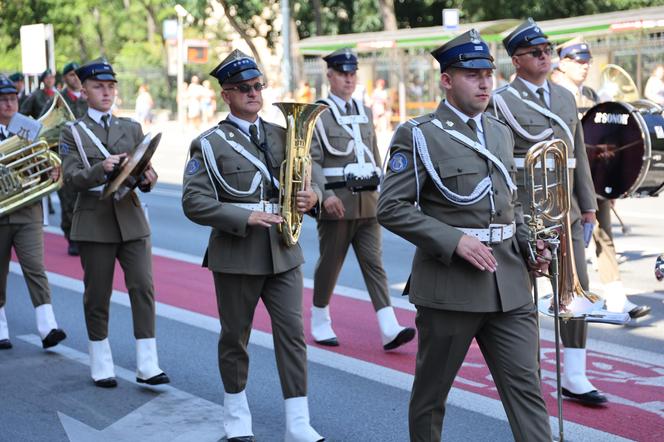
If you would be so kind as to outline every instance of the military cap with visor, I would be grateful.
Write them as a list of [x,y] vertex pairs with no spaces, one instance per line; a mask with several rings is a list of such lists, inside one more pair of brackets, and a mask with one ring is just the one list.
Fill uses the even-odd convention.
[[358,58],[352,51],[350,48],[340,48],[322,58],[327,63],[327,67],[340,72],[355,72],[358,68]]
[[590,61],[592,58],[589,45],[579,37],[577,37],[560,45],[556,49],[560,59],[567,58],[571,59],[575,61],[586,62]]
[[451,67],[470,69],[495,69],[494,60],[490,53],[488,45],[482,40],[478,30],[472,29],[458,36],[431,52],[431,55],[439,62],[441,71],[442,72]]
[[227,84],[234,84],[253,79],[262,75],[254,59],[241,51],[235,49],[231,54],[224,59],[221,63],[210,72],[210,75],[216,78],[222,87]]
[[503,39],[503,45],[510,56],[514,55],[517,49],[521,47],[527,47],[536,46],[542,44],[550,44],[548,38],[537,24],[532,18],[528,18],[528,19],[515,28],[508,36]]
[[72,71],[74,71],[79,68],[80,68],[80,65],[78,63],[74,62],[70,62],[65,65],[62,71],[62,74],[63,76],[67,74]]
[[104,81],[110,81],[117,82],[113,69],[109,62],[104,58],[98,58],[83,65],[74,70],[82,83],[83,82],[89,79]]
[[19,93],[14,85],[14,84],[10,79],[3,75],[0,75],[0,95],[15,94]]
[[24,77],[23,73],[19,72],[15,72],[8,77],[12,82],[24,81]]

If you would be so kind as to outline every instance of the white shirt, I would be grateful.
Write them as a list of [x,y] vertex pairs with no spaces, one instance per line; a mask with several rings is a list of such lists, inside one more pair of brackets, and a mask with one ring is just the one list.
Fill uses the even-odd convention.
[[352,101],[345,101],[341,98],[330,92],[329,97],[339,108],[345,115],[346,111],[346,105],[347,103],[351,105],[351,109],[354,109],[354,105],[353,105]]
[[535,96],[539,98],[539,95],[537,91],[539,88],[543,88],[545,90],[544,97],[546,105],[550,108],[550,102],[551,100],[550,95],[550,91],[548,82],[546,81],[541,85],[536,85],[522,78],[523,77],[518,77]]
[[234,123],[240,128],[244,135],[246,135],[250,140],[250,133],[249,129],[252,124],[256,125],[257,129],[257,136],[260,140],[260,130],[261,126],[260,121],[260,117],[257,117],[254,122],[250,122],[242,119],[236,116],[231,113],[229,113],[227,118]]
[[110,111],[108,112],[103,112],[90,107],[89,107],[87,112],[89,117],[98,124],[103,127],[104,126],[102,122],[102,116],[107,115],[109,116],[108,122],[109,128],[112,120],[112,115]]
[[[486,146],[483,127],[481,119],[482,114],[481,113],[472,118],[476,122],[477,130],[476,134],[479,141],[482,146],[486,148]],[[456,108],[450,103],[446,99],[445,103],[466,125],[471,118],[461,111]]]

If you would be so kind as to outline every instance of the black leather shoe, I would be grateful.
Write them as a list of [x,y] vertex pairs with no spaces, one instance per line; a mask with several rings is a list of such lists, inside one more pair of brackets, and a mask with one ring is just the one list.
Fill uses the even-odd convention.
[[11,349],[13,346],[10,340],[8,339],[3,339],[1,340],[0,341],[0,350]]
[[67,252],[69,256],[79,256],[79,248],[77,242],[73,241],[69,241],[68,248]]
[[137,377],[136,380],[138,383],[142,383],[150,385],[157,385],[170,383],[170,379],[169,378],[164,372],[161,373],[150,378],[146,380],[141,379]]
[[256,440],[254,436],[239,436],[241,437],[237,437],[229,438],[226,440],[229,442],[255,442],[255,440]]
[[415,336],[415,329],[408,327],[406,327],[397,335],[395,339],[388,343],[383,346],[384,350],[392,350],[397,348],[402,345],[411,341]]
[[315,341],[317,344],[325,346],[329,346],[334,347],[339,346],[339,343],[337,338],[336,337],[328,339],[319,341]]
[[60,342],[66,338],[66,333],[61,329],[52,329],[46,337],[42,341],[43,348],[46,349],[55,346]]
[[565,388],[562,388],[562,395],[577,400],[587,405],[600,405],[605,403],[608,401],[607,398],[596,390],[593,390],[585,393],[579,394],[574,393],[570,391]]
[[647,315],[651,312],[651,308],[650,307],[645,305],[641,305],[634,308],[628,312],[629,316],[633,319],[639,318],[643,317]]
[[95,386],[102,388],[113,388],[117,387],[117,382],[115,378],[111,377],[112,378],[108,378],[94,381]]

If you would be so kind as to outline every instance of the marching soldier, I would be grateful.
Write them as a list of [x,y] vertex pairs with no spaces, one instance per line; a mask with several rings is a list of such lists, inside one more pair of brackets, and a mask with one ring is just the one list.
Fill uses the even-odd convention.
[[[152,279],[150,229],[139,199],[133,190],[118,202],[113,198],[99,199],[104,185],[143,138],[141,125],[130,119],[113,116],[110,111],[114,100],[117,80],[110,64],[101,58],[75,69],[82,83],[83,93],[89,104],[87,113],[64,129],[60,138],[60,154],[63,160],[65,184],[78,193],[72,222],[71,239],[78,242],[84,275],[84,309],[88,334],[91,375],[96,386],[106,388],[117,387],[108,335],[109,306],[116,258],[123,269],[131,303],[137,359],[137,382],[154,385],[170,382],[168,377],[159,367],[156,347],[154,291]],[[157,174],[149,167],[138,187],[145,192],[150,191],[157,181]]]
[[[62,76],[65,86],[61,92],[61,95],[76,118],[81,118],[87,113],[87,102],[82,96],[82,86],[80,80],[76,74],[76,70],[81,66],[75,62],[70,62],[63,67]],[[74,207],[76,200],[76,193],[68,186],[62,186],[58,193],[61,209],[61,227],[68,242],[68,254],[71,256],[79,256],[78,246],[76,242],[70,239],[70,235],[71,225]],[[52,104],[52,99],[46,103],[42,113],[45,113]]]
[[[231,109],[227,119],[193,140],[183,180],[183,208],[187,217],[196,223],[213,227],[203,264],[213,272],[220,320],[222,325],[219,343],[219,368],[224,388],[224,428],[229,441],[253,441],[252,420],[245,391],[249,364],[247,349],[254,312],[259,299],[263,301],[271,317],[275,352],[285,404],[286,420],[285,440],[309,442],[324,439],[310,426],[306,379],[306,346],[303,333],[302,312],[303,279],[300,267],[304,260],[299,245],[287,247],[276,229],[284,221],[279,214],[279,168],[285,156],[286,131],[282,128],[264,121],[257,116],[262,106],[262,75],[253,59],[236,49],[210,73],[222,86],[221,96]],[[308,189],[297,194],[298,210],[303,213],[315,207],[320,199],[319,191]]]
[[399,325],[390,301],[387,279],[382,263],[380,227],[376,219],[377,189],[381,173],[381,164],[371,112],[365,105],[351,97],[357,84],[358,58],[347,47],[336,51],[324,57],[328,67],[327,76],[330,86],[329,98],[320,101],[330,107],[319,117],[311,147],[313,165],[312,178],[323,192],[322,209],[317,223],[320,255],[315,269],[311,323],[311,333],[317,343],[330,346],[339,346],[337,337],[333,330],[329,307],[331,297],[349,247],[352,244],[363,274],[373,306],[376,312],[384,350],[394,349],[412,340],[416,330]]
[[35,91],[30,95],[26,99],[20,107],[20,112],[25,115],[38,119],[48,108],[45,108],[46,104],[53,98],[56,92],[55,83],[55,76],[50,69],[46,69],[39,77],[39,80],[43,87]]
[[13,83],[18,92],[19,108],[23,103],[27,97],[25,88],[24,77],[23,73],[19,72],[15,72],[8,77]]
[[[540,28],[532,19],[528,19],[509,34],[503,42],[516,70],[516,78],[511,84],[496,91],[493,98],[494,103],[493,110],[499,118],[507,123],[512,130],[515,140],[514,155],[518,169],[517,180],[520,201],[524,207],[529,207],[528,194],[525,190],[523,164],[525,154],[532,145],[545,139],[558,138],[564,140],[568,147],[571,193],[571,227],[576,269],[582,288],[587,291],[589,286],[584,243],[584,224],[595,224],[597,207],[593,183],[586,153],[583,134],[574,97],[564,88],[548,81],[547,77],[551,70],[551,44]],[[608,400],[592,384],[586,376],[586,355],[587,323],[582,320],[561,321],[560,333],[564,347],[564,372],[562,382],[563,395],[591,405],[602,404]]]
[[[607,311],[628,313],[632,319],[648,315],[651,309],[645,305],[636,305],[628,300],[621,280],[611,228],[611,206],[614,201],[598,196],[597,201],[598,208],[597,215],[598,224],[593,230],[593,238],[595,242],[600,279],[605,289],[604,294]],[[599,102],[599,97],[593,89],[583,84],[587,78],[592,57],[589,46],[579,36],[558,46],[556,50],[560,59],[557,70],[560,72],[558,84],[564,87],[574,95],[579,112],[584,112]]]
[[[50,289],[45,272],[43,250],[43,218],[41,201],[0,217],[0,350],[13,348],[9,338],[8,325],[5,311],[7,280],[12,246],[16,252],[36,314],[37,327],[42,340],[43,348],[53,347],[66,338],[65,332],[58,327],[51,302]],[[18,91],[7,77],[0,76],[0,143],[11,136],[7,128],[11,119],[18,111]],[[60,171],[55,170],[52,177],[58,179]]]
[[[454,39],[432,52],[441,67],[441,84],[447,95],[435,112],[408,121],[398,128],[391,143],[391,154],[378,203],[378,220],[385,227],[416,245],[409,290],[409,299],[417,307],[418,350],[409,410],[410,441],[440,441],[447,396],[473,338],[477,340],[500,394],[516,441],[551,441],[551,436],[547,413],[541,391],[537,357],[538,345],[537,314],[531,294],[526,257],[528,231],[515,193],[513,147],[513,138],[508,127],[484,112],[489,102],[494,64],[487,45],[474,29]],[[545,269],[547,265],[541,258],[534,268]]]

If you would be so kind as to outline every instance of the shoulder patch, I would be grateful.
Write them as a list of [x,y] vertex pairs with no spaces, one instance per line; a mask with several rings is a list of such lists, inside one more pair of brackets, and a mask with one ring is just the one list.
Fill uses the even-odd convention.
[[185,171],[186,175],[192,175],[198,171],[200,169],[201,165],[200,161],[196,159],[192,158],[193,159],[190,159],[186,166]]
[[398,173],[406,169],[408,165],[408,159],[403,153],[399,152],[391,156],[389,163],[389,167],[394,173]]
[[60,143],[59,146],[59,155],[61,156],[67,156],[70,150],[70,146],[68,144],[64,143]]

